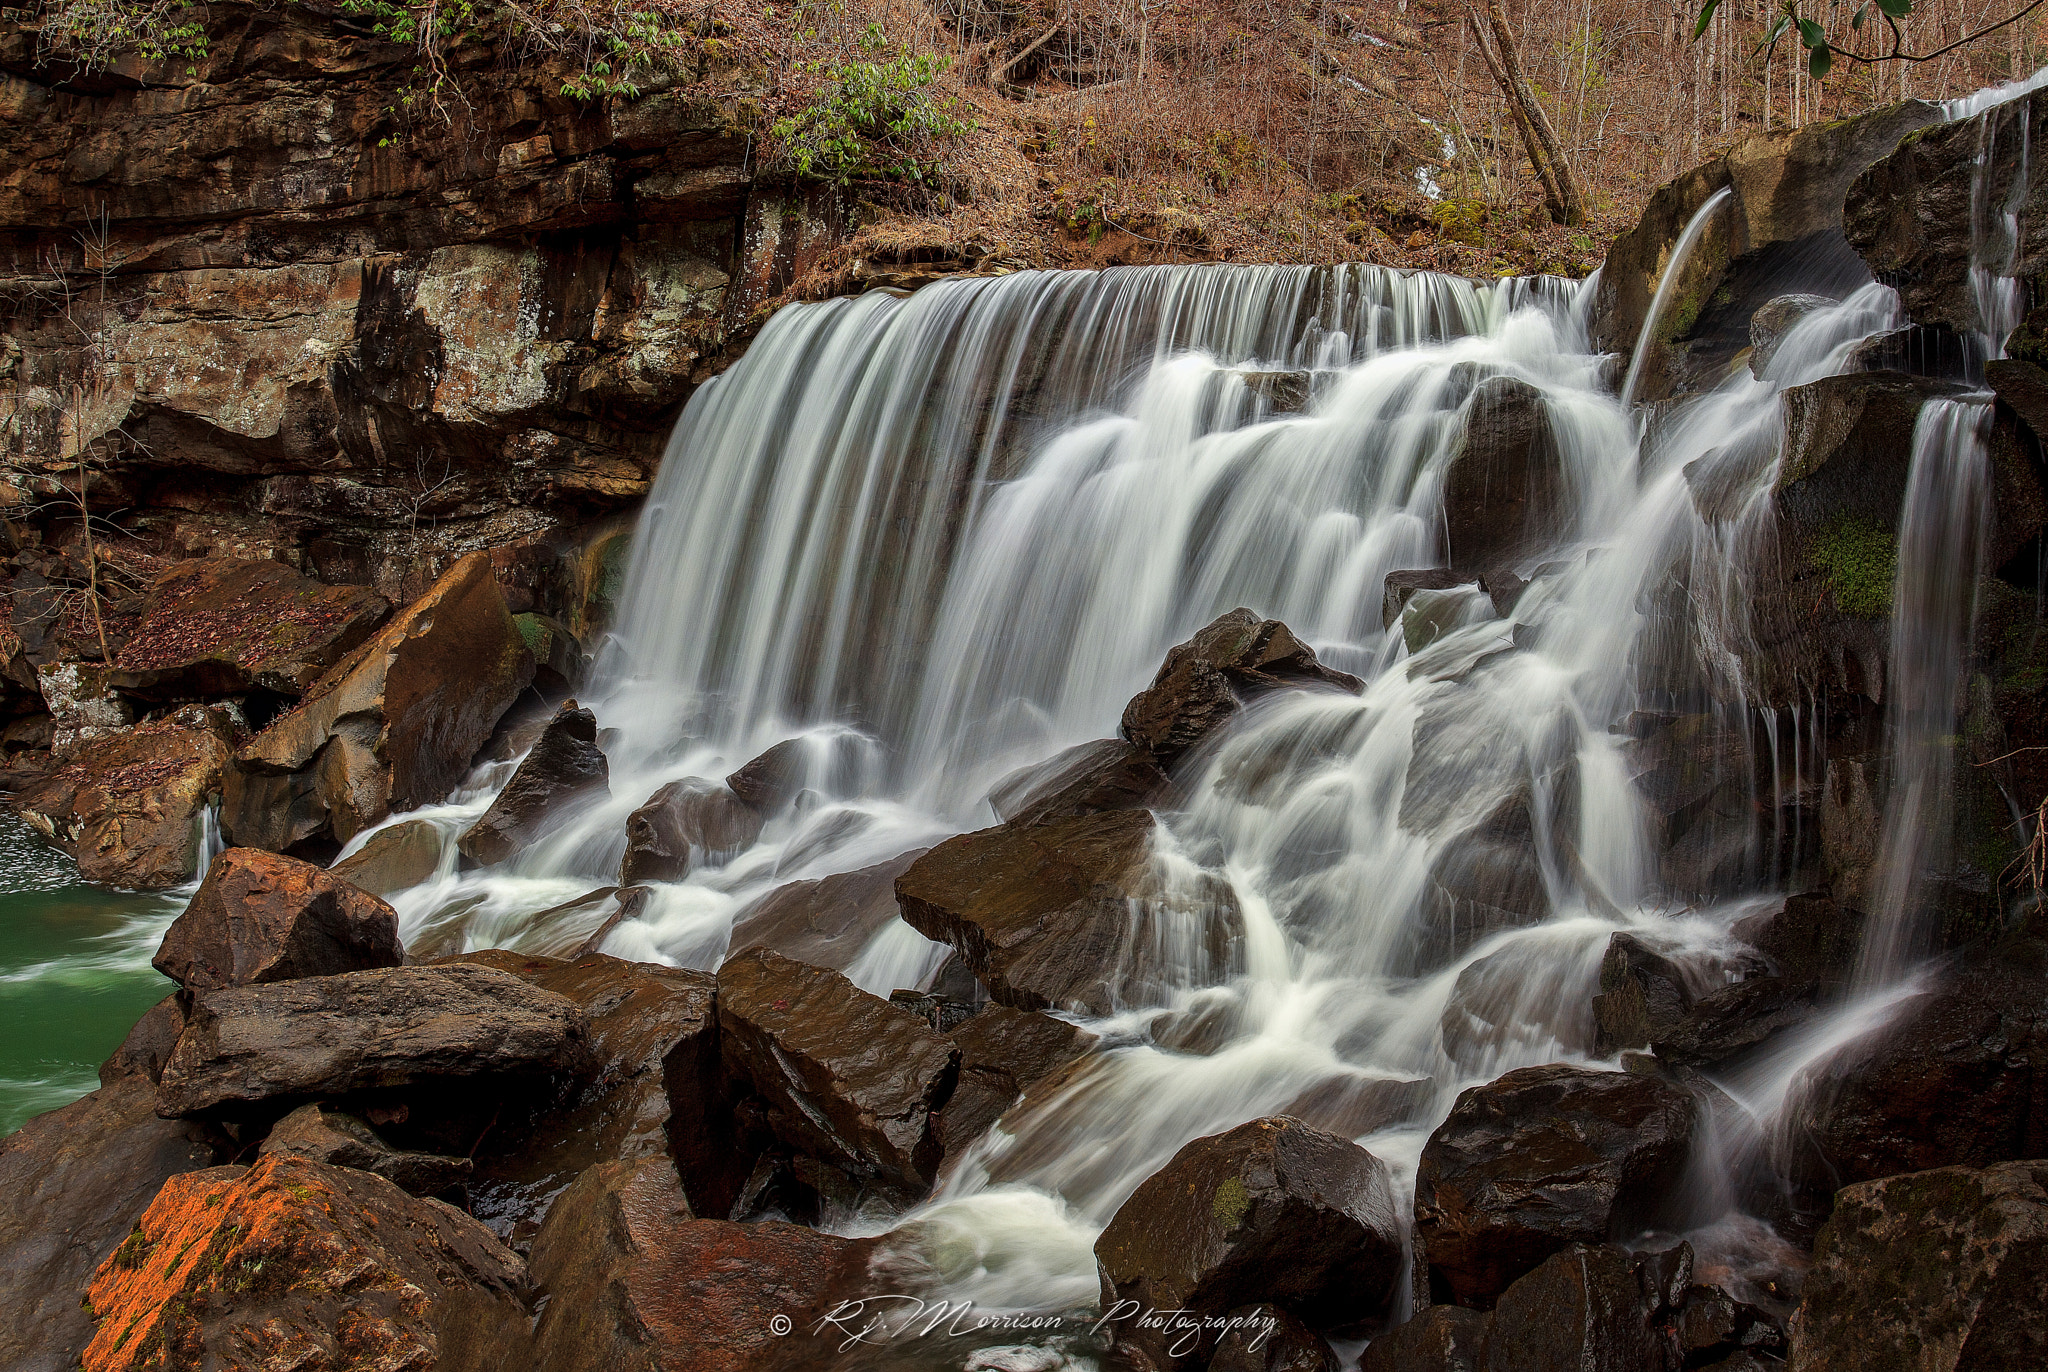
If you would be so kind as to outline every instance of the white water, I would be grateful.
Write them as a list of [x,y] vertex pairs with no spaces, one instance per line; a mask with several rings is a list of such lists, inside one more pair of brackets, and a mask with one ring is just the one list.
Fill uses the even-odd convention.
[[[1742,855],[1704,905],[1666,892],[1630,751],[1638,717],[1720,713],[1746,735],[1744,578],[1769,521],[1782,390],[1841,370],[1858,341],[1903,323],[1890,290],[1871,285],[1795,324],[1761,381],[1739,369],[1706,393],[1661,410],[1643,435],[1586,347],[1583,287],[1548,281],[1484,284],[1380,270],[1187,267],[1008,276],[782,310],[734,371],[699,391],[679,424],[642,524],[620,626],[585,697],[609,730],[614,793],[498,870],[440,875],[397,898],[408,943],[560,949],[581,941],[599,916],[536,923],[530,916],[615,880],[626,814],[666,780],[719,776],[786,736],[810,739],[806,795],[739,857],[667,885],[605,945],[619,955],[715,967],[738,912],[781,883],[869,866],[990,821],[986,790],[1013,768],[1109,732],[1168,647],[1235,604],[1287,621],[1330,662],[1369,679],[1362,697],[1301,693],[1267,698],[1186,769],[1187,808],[1168,816],[1157,862],[1169,881],[1227,880],[1244,926],[1228,975],[1171,977],[1094,1027],[1111,1045],[1066,1091],[1009,1116],[905,1222],[952,1293],[1010,1307],[1087,1304],[1096,1292],[1092,1238],[1134,1186],[1189,1139],[1283,1109],[1346,1129],[1411,1180],[1423,1142],[1460,1090],[1523,1064],[1589,1060],[1597,964],[1612,932],[1626,927],[1713,977],[1741,955],[1728,932],[1798,844],[1772,818],[1801,779],[1773,749],[1746,764],[1756,820],[1723,835]],[[1443,562],[1441,494],[1476,379],[1507,374],[1541,390],[1563,463],[1572,521],[1519,568],[1532,584],[1505,615],[1475,588],[1421,594],[1410,608],[1451,627],[1415,652],[1379,622],[1385,573]],[[1969,626],[1953,578],[1925,585],[1907,572],[1968,542],[1971,404],[1924,417],[1902,543],[1896,732],[1939,741]],[[1800,1080],[1907,998],[1910,936],[1866,974],[1871,993],[1783,1044],[1730,1089],[1752,1113],[1722,1131],[1766,1135]],[[1504,814],[1520,815],[1530,831],[1520,918],[1481,928],[1453,871]],[[924,984],[944,952],[896,921],[838,960],[869,991]],[[1702,1185],[1682,1219],[1710,1255],[1759,1243],[1722,1185]],[[1924,823],[1945,753],[1904,748],[1889,825]],[[451,837],[480,813],[510,769],[501,766],[425,816]],[[1312,397],[1302,413],[1275,413],[1276,372]],[[1720,201],[1689,226],[1673,270]]]

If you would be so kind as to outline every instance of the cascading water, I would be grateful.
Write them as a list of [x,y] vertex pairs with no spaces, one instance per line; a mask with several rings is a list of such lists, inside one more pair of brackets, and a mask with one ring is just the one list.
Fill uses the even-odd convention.
[[[1183,770],[1184,808],[1163,818],[1156,865],[1200,907],[1202,882],[1227,881],[1243,932],[1229,973],[1152,979],[1153,994],[1091,1024],[1108,1047],[1059,1090],[1011,1112],[909,1217],[836,1216],[842,1228],[893,1224],[949,1293],[1019,1308],[1089,1304],[1097,1292],[1092,1239],[1131,1190],[1189,1139],[1280,1110],[1342,1123],[1411,1185],[1421,1146],[1461,1089],[1522,1065],[1593,1059],[1590,1001],[1608,938],[1626,928],[1713,979],[1742,957],[1728,930],[1792,861],[1778,796],[1798,789],[1800,733],[1747,764],[1752,799],[1718,903],[1689,901],[1663,889],[1630,752],[1638,715],[1720,708],[1750,734],[1743,677],[1746,576],[1771,519],[1783,390],[1845,370],[1858,343],[1904,322],[1890,290],[1873,284],[1796,322],[1759,378],[1743,369],[1638,427],[1585,344],[1586,288],[1547,280],[1486,285],[1375,269],[1163,268],[1006,276],[782,310],[733,371],[699,391],[678,425],[641,527],[620,625],[585,698],[608,729],[613,793],[498,870],[441,873],[397,898],[408,947],[574,946],[596,917],[531,918],[616,878],[626,814],[665,781],[719,775],[787,736],[807,739],[805,796],[742,854],[664,886],[605,945],[620,955],[715,967],[747,905],[783,883],[877,865],[989,821],[988,789],[1011,770],[1107,732],[1170,645],[1239,603],[1289,623],[1330,663],[1369,678],[1361,697],[1301,692],[1264,698]],[[1746,1111],[1715,1121],[1721,1152],[1671,1215],[1709,1257],[1740,1265],[1769,1246],[1729,1178],[1755,1158],[1798,1081],[1912,993],[1911,892],[1956,717],[1983,487],[1982,405],[1960,397],[1922,415],[1902,536],[1891,690],[1893,862],[1864,970],[1867,992],[1724,1084]],[[1571,518],[1515,568],[1530,584],[1510,603],[1471,585],[1419,594],[1390,627],[1380,618],[1386,573],[1445,563],[1443,496],[1480,381],[1500,375],[1537,389],[1554,438]],[[1508,814],[1526,827],[1525,909],[1475,925],[1454,872],[1492,859],[1487,834]],[[837,961],[873,992],[924,984],[945,951],[895,921]],[[451,835],[479,813],[510,770],[503,763],[426,817]],[[1993,253],[1986,320],[2005,298]]]

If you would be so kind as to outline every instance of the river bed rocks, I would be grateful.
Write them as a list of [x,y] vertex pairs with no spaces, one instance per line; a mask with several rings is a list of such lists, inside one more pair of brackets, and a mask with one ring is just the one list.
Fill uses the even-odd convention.
[[198,891],[167,932],[152,965],[194,995],[215,989],[398,966],[404,961],[395,912],[384,901],[319,868],[281,855],[240,848],[227,850],[213,861]]
[[486,867],[502,862],[568,818],[574,807],[609,796],[609,762],[597,743],[597,725],[593,713],[572,700],[563,704],[552,717],[514,773],[480,819],[460,836],[456,844],[465,859]]

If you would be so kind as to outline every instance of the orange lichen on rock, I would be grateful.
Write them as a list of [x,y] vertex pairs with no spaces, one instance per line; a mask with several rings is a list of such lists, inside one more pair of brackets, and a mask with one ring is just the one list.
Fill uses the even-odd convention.
[[381,1372],[494,1366],[525,1347],[524,1265],[473,1219],[439,1202],[412,1198],[378,1176],[288,1156],[272,1156],[252,1168],[220,1167],[176,1177],[166,1184],[132,1233],[99,1267],[86,1298],[98,1328],[82,1359],[85,1372],[170,1372],[190,1368],[347,1368]]

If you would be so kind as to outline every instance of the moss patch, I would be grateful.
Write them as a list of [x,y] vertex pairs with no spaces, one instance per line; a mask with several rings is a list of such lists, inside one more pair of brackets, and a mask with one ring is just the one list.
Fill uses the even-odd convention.
[[1891,612],[1897,561],[1897,542],[1894,534],[1859,521],[1844,518],[1810,541],[1806,551],[1807,559],[1825,575],[1837,607],[1845,614],[1865,618],[1882,618]]
[[1212,1203],[1212,1217],[1228,1230],[1234,1230],[1240,1225],[1251,1204],[1251,1199],[1247,1189],[1239,1179],[1231,1178],[1222,1183],[1215,1191]]

